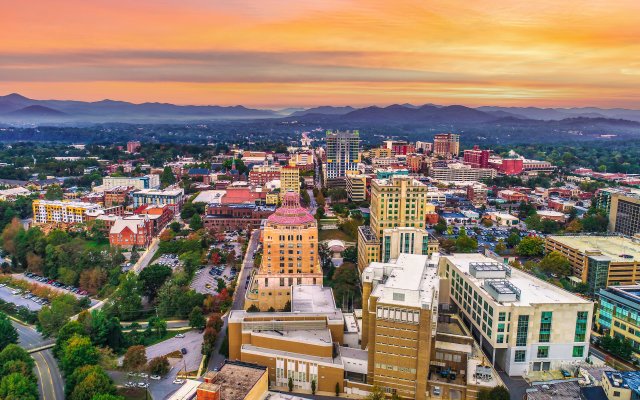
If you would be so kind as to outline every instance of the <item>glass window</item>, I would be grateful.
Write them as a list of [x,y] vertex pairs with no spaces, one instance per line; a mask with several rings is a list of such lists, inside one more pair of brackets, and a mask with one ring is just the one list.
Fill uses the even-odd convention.
[[586,338],[587,320],[588,316],[588,312],[584,311],[581,311],[577,313],[576,328],[574,342],[584,342]]
[[544,343],[548,343],[550,340],[551,329],[552,317],[552,312],[548,311],[544,311],[546,312],[542,312],[541,319],[539,335],[539,342]]
[[526,346],[527,344],[528,327],[529,317],[528,315],[518,315],[518,322],[516,336],[516,346]]
[[540,358],[548,358],[549,354],[549,346],[538,346],[537,351],[537,357]]
[[526,351],[524,350],[516,350],[515,352],[515,356],[514,361],[517,362],[525,362],[526,358]]
[[573,349],[572,356],[575,357],[583,357],[584,353],[584,346],[574,346]]

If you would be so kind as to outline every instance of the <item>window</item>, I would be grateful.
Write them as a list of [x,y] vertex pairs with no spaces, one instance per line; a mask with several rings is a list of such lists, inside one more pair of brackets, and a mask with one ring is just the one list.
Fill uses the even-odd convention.
[[583,357],[584,351],[584,346],[574,346],[573,348],[572,357]]
[[497,337],[497,343],[503,343],[504,341],[504,335],[502,334],[498,334]]
[[548,311],[544,311],[546,312],[542,312],[541,319],[539,335],[539,342],[544,343],[548,343],[550,340],[551,329],[552,317],[552,312]]
[[537,357],[540,358],[548,358],[549,354],[549,346],[538,346],[537,351]]
[[396,301],[405,301],[405,294],[403,293],[395,293],[394,291],[393,296],[393,300]]
[[517,350],[516,349],[515,354],[514,362],[525,362],[526,358],[526,351],[524,350]]
[[574,342],[584,342],[586,337],[586,330],[587,324],[588,312],[584,311],[577,312],[576,328]]
[[518,320],[516,336],[516,346],[526,346],[527,344],[528,327],[529,317],[528,315],[519,315]]

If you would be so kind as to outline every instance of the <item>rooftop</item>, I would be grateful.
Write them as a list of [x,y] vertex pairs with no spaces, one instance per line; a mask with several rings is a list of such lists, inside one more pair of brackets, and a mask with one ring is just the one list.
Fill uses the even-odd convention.
[[628,371],[624,372],[612,371],[605,371],[604,374],[609,381],[613,387],[627,389],[629,389],[635,393],[635,394],[640,395],[640,371]]
[[319,346],[326,345],[328,346],[333,344],[330,329],[326,328],[325,329],[291,330],[255,331],[254,330],[253,335],[260,336],[265,336],[273,338],[285,339],[299,343],[304,343]]
[[557,235],[552,235],[547,237],[577,250],[582,253],[598,250],[604,255],[609,257],[614,262],[632,262],[640,260],[640,242],[631,238],[622,236],[588,235],[563,236]]
[[333,312],[336,310],[332,289],[328,287],[324,287],[320,285],[294,285],[292,288],[292,298],[291,311],[294,312],[314,313]]
[[219,398],[227,400],[244,400],[252,389],[267,372],[266,367],[242,363],[226,362],[219,372],[208,373],[207,376],[211,378],[211,383],[204,383],[198,388],[203,389],[217,389],[221,392]]
[[303,208],[300,204],[300,196],[292,191],[285,194],[282,207],[278,208],[272,215],[267,218],[267,223],[286,225],[299,225],[312,223],[316,223],[315,219],[306,208]]
[[[511,269],[511,275],[504,278],[501,281],[478,278],[476,278],[470,273],[471,265],[477,265],[477,263],[492,263],[496,261],[482,254],[476,253],[462,254],[458,253],[448,256],[442,256],[451,263],[466,277],[464,278],[475,284],[479,291],[483,291],[495,299],[495,293],[491,293],[487,288],[485,281],[489,282],[498,295],[503,294],[513,294],[513,300],[509,300],[509,303],[518,306],[528,306],[534,304],[563,303],[589,303],[588,301],[556,286],[548,282],[544,281],[515,268]],[[502,293],[509,288],[509,293]],[[514,295],[519,291],[518,296]],[[517,289],[513,291],[513,286]],[[509,283],[508,287],[505,282]]]

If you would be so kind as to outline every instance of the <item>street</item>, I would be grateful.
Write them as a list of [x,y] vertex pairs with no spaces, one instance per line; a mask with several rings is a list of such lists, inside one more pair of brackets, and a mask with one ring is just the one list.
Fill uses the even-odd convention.
[[[36,375],[38,382],[40,397],[43,400],[64,400],[64,383],[59,370],[57,362],[53,356],[52,352],[48,349],[32,354],[36,367]],[[12,325],[16,328],[19,336],[19,344],[25,349],[38,347],[45,344],[50,343],[50,340],[46,340],[35,330],[27,326],[12,321]]]
[[132,268],[133,272],[137,274],[143,269],[147,267],[153,258],[158,248],[160,241],[159,237],[154,237],[150,245],[144,253],[140,257],[136,263]]

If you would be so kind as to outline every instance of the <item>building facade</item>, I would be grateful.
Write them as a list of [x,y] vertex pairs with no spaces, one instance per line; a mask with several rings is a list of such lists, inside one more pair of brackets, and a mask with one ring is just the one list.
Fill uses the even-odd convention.
[[366,201],[367,197],[367,183],[368,175],[358,174],[356,175],[348,175],[346,178],[346,188],[348,196],[350,201],[359,202]]
[[456,134],[447,133],[445,134],[437,134],[434,136],[433,149],[433,154],[437,156],[452,157],[458,157],[460,148],[460,135]]
[[99,214],[103,212],[102,206],[92,203],[72,201],[52,201],[35,199],[32,204],[33,218],[35,224],[61,223],[68,224],[72,224],[85,223],[90,217],[86,214],[91,213]]
[[599,290],[599,304],[596,322],[606,335],[631,341],[633,348],[635,358],[640,360],[640,285],[627,285],[625,286],[612,286]]
[[160,182],[159,175],[155,174],[148,175],[139,177],[116,177],[108,176],[103,178],[103,182],[102,186],[105,189],[110,189],[123,186],[132,187],[137,190],[152,189],[156,189],[160,187]]
[[629,194],[625,194],[618,192],[611,195],[609,211],[609,231],[630,236],[636,235],[640,233],[640,196]]
[[476,144],[472,149],[464,150],[463,155],[463,160],[465,164],[469,165],[473,168],[489,168],[489,162],[490,150],[481,150]]
[[325,173],[327,179],[345,178],[349,171],[357,171],[357,166],[360,161],[360,139],[358,131],[337,131],[333,132],[329,131],[326,134],[326,164]]
[[451,164],[445,167],[432,167],[429,171],[429,176],[439,181],[454,182],[462,182],[479,181],[485,179],[494,178],[497,174],[495,169],[489,168],[473,168],[468,165],[457,163]]
[[300,195],[300,171],[297,167],[293,166],[286,166],[281,168],[280,175],[280,181],[281,185],[280,190],[280,200],[282,201],[287,193],[291,192]]
[[132,193],[134,209],[144,205],[151,205],[162,206],[166,205],[170,207],[174,213],[178,213],[180,210],[184,202],[184,189],[180,188],[173,189],[166,189],[162,190],[152,189],[146,189]]
[[424,229],[411,227],[397,227],[397,228],[384,229],[381,241],[381,262],[386,263],[399,258],[401,253],[407,254],[430,255],[439,251],[439,242]]

